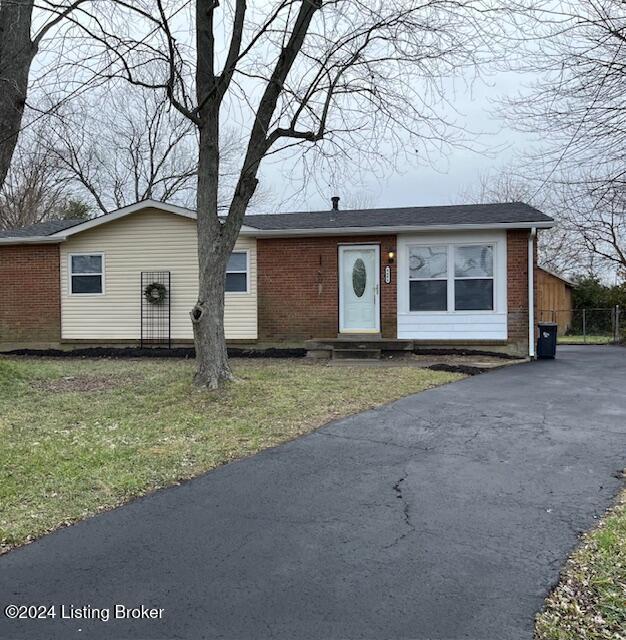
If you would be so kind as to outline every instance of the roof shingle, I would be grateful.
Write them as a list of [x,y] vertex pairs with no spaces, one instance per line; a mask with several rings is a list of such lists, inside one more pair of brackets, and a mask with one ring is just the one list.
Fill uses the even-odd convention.
[[0,231],[0,238],[19,238],[43,236],[48,236],[76,225],[85,221],[82,219],[54,219],[11,230]]
[[479,225],[551,222],[552,219],[529,205],[522,203],[503,203],[497,204],[462,205],[414,207],[305,212],[253,215],[246,216],[245,224],[260,230],[329,229],[338,228],[387,227],[409,227],[463,225]]
[[[464,225],[476,225],[523,224],[552,222],[553,219],[527,204],[515,202],[513,203],[388,208],[339,210],[249,215],[245,217],[244,224],[260,231],[281,231],[352,228],[385,227],[429,227]],[[51,220],[8,231],[0,231],[0,238],[24,238],[51,235],[82,223],[84,220],[69,219],[71,220]]]

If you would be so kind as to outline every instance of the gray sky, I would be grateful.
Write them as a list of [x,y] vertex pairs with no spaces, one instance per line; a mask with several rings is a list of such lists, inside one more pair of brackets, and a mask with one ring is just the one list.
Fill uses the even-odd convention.
[[455,148],[447,156],[433,153],[431,165],[425,162],[409,164],[402,170],[387,172],[383,179],[365,176],[363,189],[347,184],[343,187],[334,188],[319,175],[304,193],[293,195],[295,186],[285,179],[294,164],[293,159],[284,161],[280,164],[266,164],[262,173],[263,181],[272,191],[279,209],[287,211],[325,209],[329,207],[331,195],[341,195],[347,208],[352,197],[366,200],[366,206],[399,206],[446,204],[462,201],[461,194],[471,190],[481,176],[493,173],[514,160],[516,154],[533,144],[528,135],[512,130],[506,121],[496,115],[496,102],[499,97],[517,93],[531,78],[514,72],[496,72],[482,80],[476,80],[471,88],[461,87],[459,82],[451,100],[457,113],[448,108],[447,115],[470,132],[475,132],[473,149]]

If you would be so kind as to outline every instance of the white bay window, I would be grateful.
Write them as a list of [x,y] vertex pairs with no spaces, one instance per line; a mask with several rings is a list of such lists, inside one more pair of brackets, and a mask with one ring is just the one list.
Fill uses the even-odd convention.
[[441,312],[494,311],[494,244],[438,244],[434,245],[416,245],[408,247],[408,272],[409,282],[408,311],[413,312]]

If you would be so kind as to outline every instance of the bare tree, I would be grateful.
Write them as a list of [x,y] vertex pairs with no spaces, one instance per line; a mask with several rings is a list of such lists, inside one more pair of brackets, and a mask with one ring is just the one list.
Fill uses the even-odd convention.
[[[44,0],[36,6],[34,0],[0,0],[0,188],[5,181],[21,128],[27,98],[29,74],[33,60],[43,40],[86,0],[74,0],[60,1]],[[37,26],[33,28],[34,12],[37,19]]]
[[195,195],[197,168],[197,149],[195,127],[172,108],[167,100],[153,91],[131,90],[119,86],[105,90],[101,88],[87,92],[47,119],[47,126],[41,133],[41,143],[55,159],[59,170],[70,184],[75,185],[103,213],[146,199],[174,202],[183,206],[192,206]]
[[563,208],[563,219],[579,240],[578,244],[586,254],[594,257],[595,270],[590,274],[604,278],[608,275],[616,275],[623,278],[626,273],[626,188],[618,183],[609,184],[602,189],[596,188],[590,179],[591,186],[585,187],[584,182],[577,185],[570,193]]
[[538,237],[539,260],[542,265],[555,272],[570,276],[596,274],[597,263],[584,238],[575,222],[578,212],[574,209],[575,201],[571,196],[572,190],[569,185],[541,184],[543,173],[539,171],[533,179],[520,170],[507,166],[498,171],[479,176],[477,184],[461,190],[457,201],[464,203],[487,203],[524,202],[555,218],[557,225],[550,230],[542,230]]
[[[304,144],[304,153],[356,164],[371,156],[402,162],[419,148],[441,151],[457,140],[459,134],[441,115],[446,95],[445,83],[460,70],[485,58],[502,33],[502,24],[494,24],[500,3],[493,0],[283,0],[252,6],[245,0],[217,3],[212,0],[196,0],[190,39],[184,3],[144,0],[138,3],[117,2],[118,16],[114,27],[104,28],[102,23],[81,25],[94,41],[98,42],[109,64],[101,79],[123,78],[133,85],[164,92],[170,102],[198,131],[198,158],[197,219],[199,264],[199,297],[191,312],[197,357],[196,384],[214,389],[232,378],[227,358],[223,324],[225,267],[259,180],[259,168],[263,159]],[[222,124],[236,122],[244,132],[236,177],[223,218],[219,213]],[[142,74],[145,67],[158,64],[162,72],[157,83]]]
[[57,218],[85,218],[90,216],[90,209],[73,191],[67,181],[57,169],[54,157],[30,136],[22,140],[16,148],[10,170],[0,190],[0,229],[13,229]]
[[[503,99],[503,114],[514,127],[530,134],[538,142],[522,161],[525,175],[532,174],[533,188],[529,189],[528,202],[547,195],[560,227],[543,238],[554,242],[563,255],[571,257],[569,266],[573,268],[574,258],[582,262],[583,270],[604,277],[623,268],[626,248],[626,127],[626,6],[623,0],[518,0],[510,5],[525,14],[524,30],[518,47],[515,68],[528,73],[535,79],[520,95]],[[558,232],[563,232],[562,243],[555,242]]]
[[[145,199],[174,203],[191,208],[195,206],[198,156],[196,126],[172,107],[167,97],[154,91],[117,83],[112,86],[96,87],[73,99],[69,104],[55,110],[38,129],[39,143],[55,161],[57,172],[100,212],[105,213]],[[236,173],[235,163],[240,142],[233,128],[223,131],[221,142],[220,186],[225,189]],[[268,202],[269,192],[255,192],[255,207]],[[220,209],[227,208],[226,194],[220,193]]]
[[513,4],[526,15],[524,39],[520,44],[517,69],[530,73],[536,79],[526,91],[504,100],[504,114],[514,126],[541,139],[533,158],[547,168],[542,183],[555,182],[581,186],[579,193],[584,200],[590,195],[600,201],[626,188],[626,127],[626,13],[624,0],[520,0]]

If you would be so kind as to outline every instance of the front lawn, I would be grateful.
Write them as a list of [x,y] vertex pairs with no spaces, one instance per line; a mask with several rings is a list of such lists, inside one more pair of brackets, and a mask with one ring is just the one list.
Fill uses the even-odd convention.
[[615,508],[608,513],[598,528],[584,535],[581,544],[569,560],[562,574],[560,582],[546,601],[546,608],[536,619],[535,640],[616,640],[626,638],[626,490]]
[[588,344],[592,345],[607,344],[611,344],[614,340],[613,336],[594,334],[589,335],[564,335],[558,337],[558,344]]
[[193,476],[222,464],[304,434],[334,418],[358,412],[406,395],[462,378],[457,374],[406,367],[333,367],[326,364],[287,360],[238,360],[233,365],[238,380],[222,392],[195,391],[190,384],[194,362],[181,360],[138,360],[24,359],[0,357],[0,552],[36,538],[49,531],[120,504],[136,496]]

